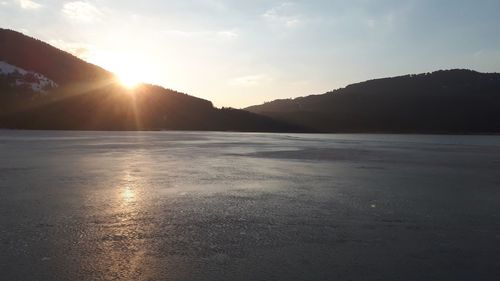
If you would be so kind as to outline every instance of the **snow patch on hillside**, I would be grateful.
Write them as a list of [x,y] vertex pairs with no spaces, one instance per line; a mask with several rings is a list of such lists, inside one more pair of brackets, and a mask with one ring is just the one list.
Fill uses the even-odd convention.
[[11,86],[20,87],[25,87],[39,93],[46,94],[48,90],[59,87],[59,85],[50,79],[43,75],[37,72],[29,71],[2,61],[0,61],[0,75],[5,75],[13,78],[13,82]]

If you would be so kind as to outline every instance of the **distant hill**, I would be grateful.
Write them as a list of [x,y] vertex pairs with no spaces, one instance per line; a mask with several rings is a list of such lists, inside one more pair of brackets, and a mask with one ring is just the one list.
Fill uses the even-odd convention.
[[127,89],[120,85],[113,74],[97,66],[86,62],[72,55],[43,42],[12,30],[0,29],[0,128],[35,129],[98,130],[210,130],[291,132],[308,131],[306,128],[245,111],[233,109],[217,109],[209,101],[153,85],[142,85],[133,90]]
[[74,83],[91,82],[107,80],[113,78],[113,74],[95,65],[86,62],[68,53],[53,47],[45,42],[26,36],[21,33],[12,30],[0,29],[0,60],[24,69],[43,74],[50,78],[60,85]]
[[372,80],[352,85],[320,95],[314,95],[292,99],[278,100],[246,108],[250,112],[261,114],[280,120],[311,128],[323,132],[365,132],[404,133],[500,133],[500,73],[481,73],[469,70],[461,70],[457,69],[414,75]]

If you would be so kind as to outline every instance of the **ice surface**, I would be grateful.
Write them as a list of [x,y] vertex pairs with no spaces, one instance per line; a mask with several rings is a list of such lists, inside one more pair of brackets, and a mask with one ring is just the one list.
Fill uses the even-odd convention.
[[173,132],[62,132],[0,131],[0,280],[493,280],[500,276],[500,136],[315,135]]

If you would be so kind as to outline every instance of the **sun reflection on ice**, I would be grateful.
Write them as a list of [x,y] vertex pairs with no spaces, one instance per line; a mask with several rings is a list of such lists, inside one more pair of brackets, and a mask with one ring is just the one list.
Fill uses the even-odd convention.
[[129,171],[127,171],[123,179],[124,184],[123,188],[121,188],[120,196],[124,204],[125,203],[130,203],[135,201],[137,195],[136,192],[136,183],[137,179],[133,176],[131,175]]
[[126,186],[124,192],[123,190],[122,195],[124,202],[128,203],[134,201],[135,196],[135,192],[134,191],[130,186]]

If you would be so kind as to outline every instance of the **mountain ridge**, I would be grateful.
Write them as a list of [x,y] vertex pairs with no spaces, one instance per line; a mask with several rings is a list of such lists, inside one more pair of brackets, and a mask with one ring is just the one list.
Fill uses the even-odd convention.
[[19,76],[0,74],[0,127],[15,129],[53,129],[76,130],[204,130],[227,131],[257,131],[288,132],[307,131],[307,129],[296,125],[237,109],[219,109],[214,107],[211,101],[150,84],[142,84],[133,89],[127,89],[119,83],[114,74],[98,66],[86,62],[70,54],[37,39],[29,37],[12,30],[0,29],[0,60],[18,68],[45,76],[53,80],[59,86],[43,94],[27,87],[19,87],[18,82]]
[[315,129],[322,132],[346,132],[433,133],[500,133],[500,73],[485,73],[464,69],[453,69],[451,70],[439,70],[434,72],[373,79],[353,84],[319,95],[312,95],[290,99],[281,99],[245,108],[245,110],[264,115],[280,120],[290,122]]
[[[0,71],[0,128],[35,129],[95,130],[205,130],[228,131],[297,132],[361,133],[500,133],[500,73],[483,73],[466,69],[439,70],[434,72],[373,79],[349,85],[323,94],[277,100],[239,110],[230,108],[215,108],[211,101],[150,84],[142,84],[133,90],[127,89],[120,84],[114,74],[98,66],[89,63],[37,39],[26,36],[19,32],[0,28],[0,62],[5,62],[6,71]],[[55,87],[48,89],[38,89],[34,79],[41,79]]]
[[111,79],[115,76],[112,73],[100,67],[85,61],[69,53],[59,49],[47,43],[32,37],[27,36],[19,32],[8,29],[0,29],[0,41],[9,43],[0,45],[0,61],[4,61],[22,68],[42,73],[59,84],[63,84],[79,82],[86,82],[98,80]]

